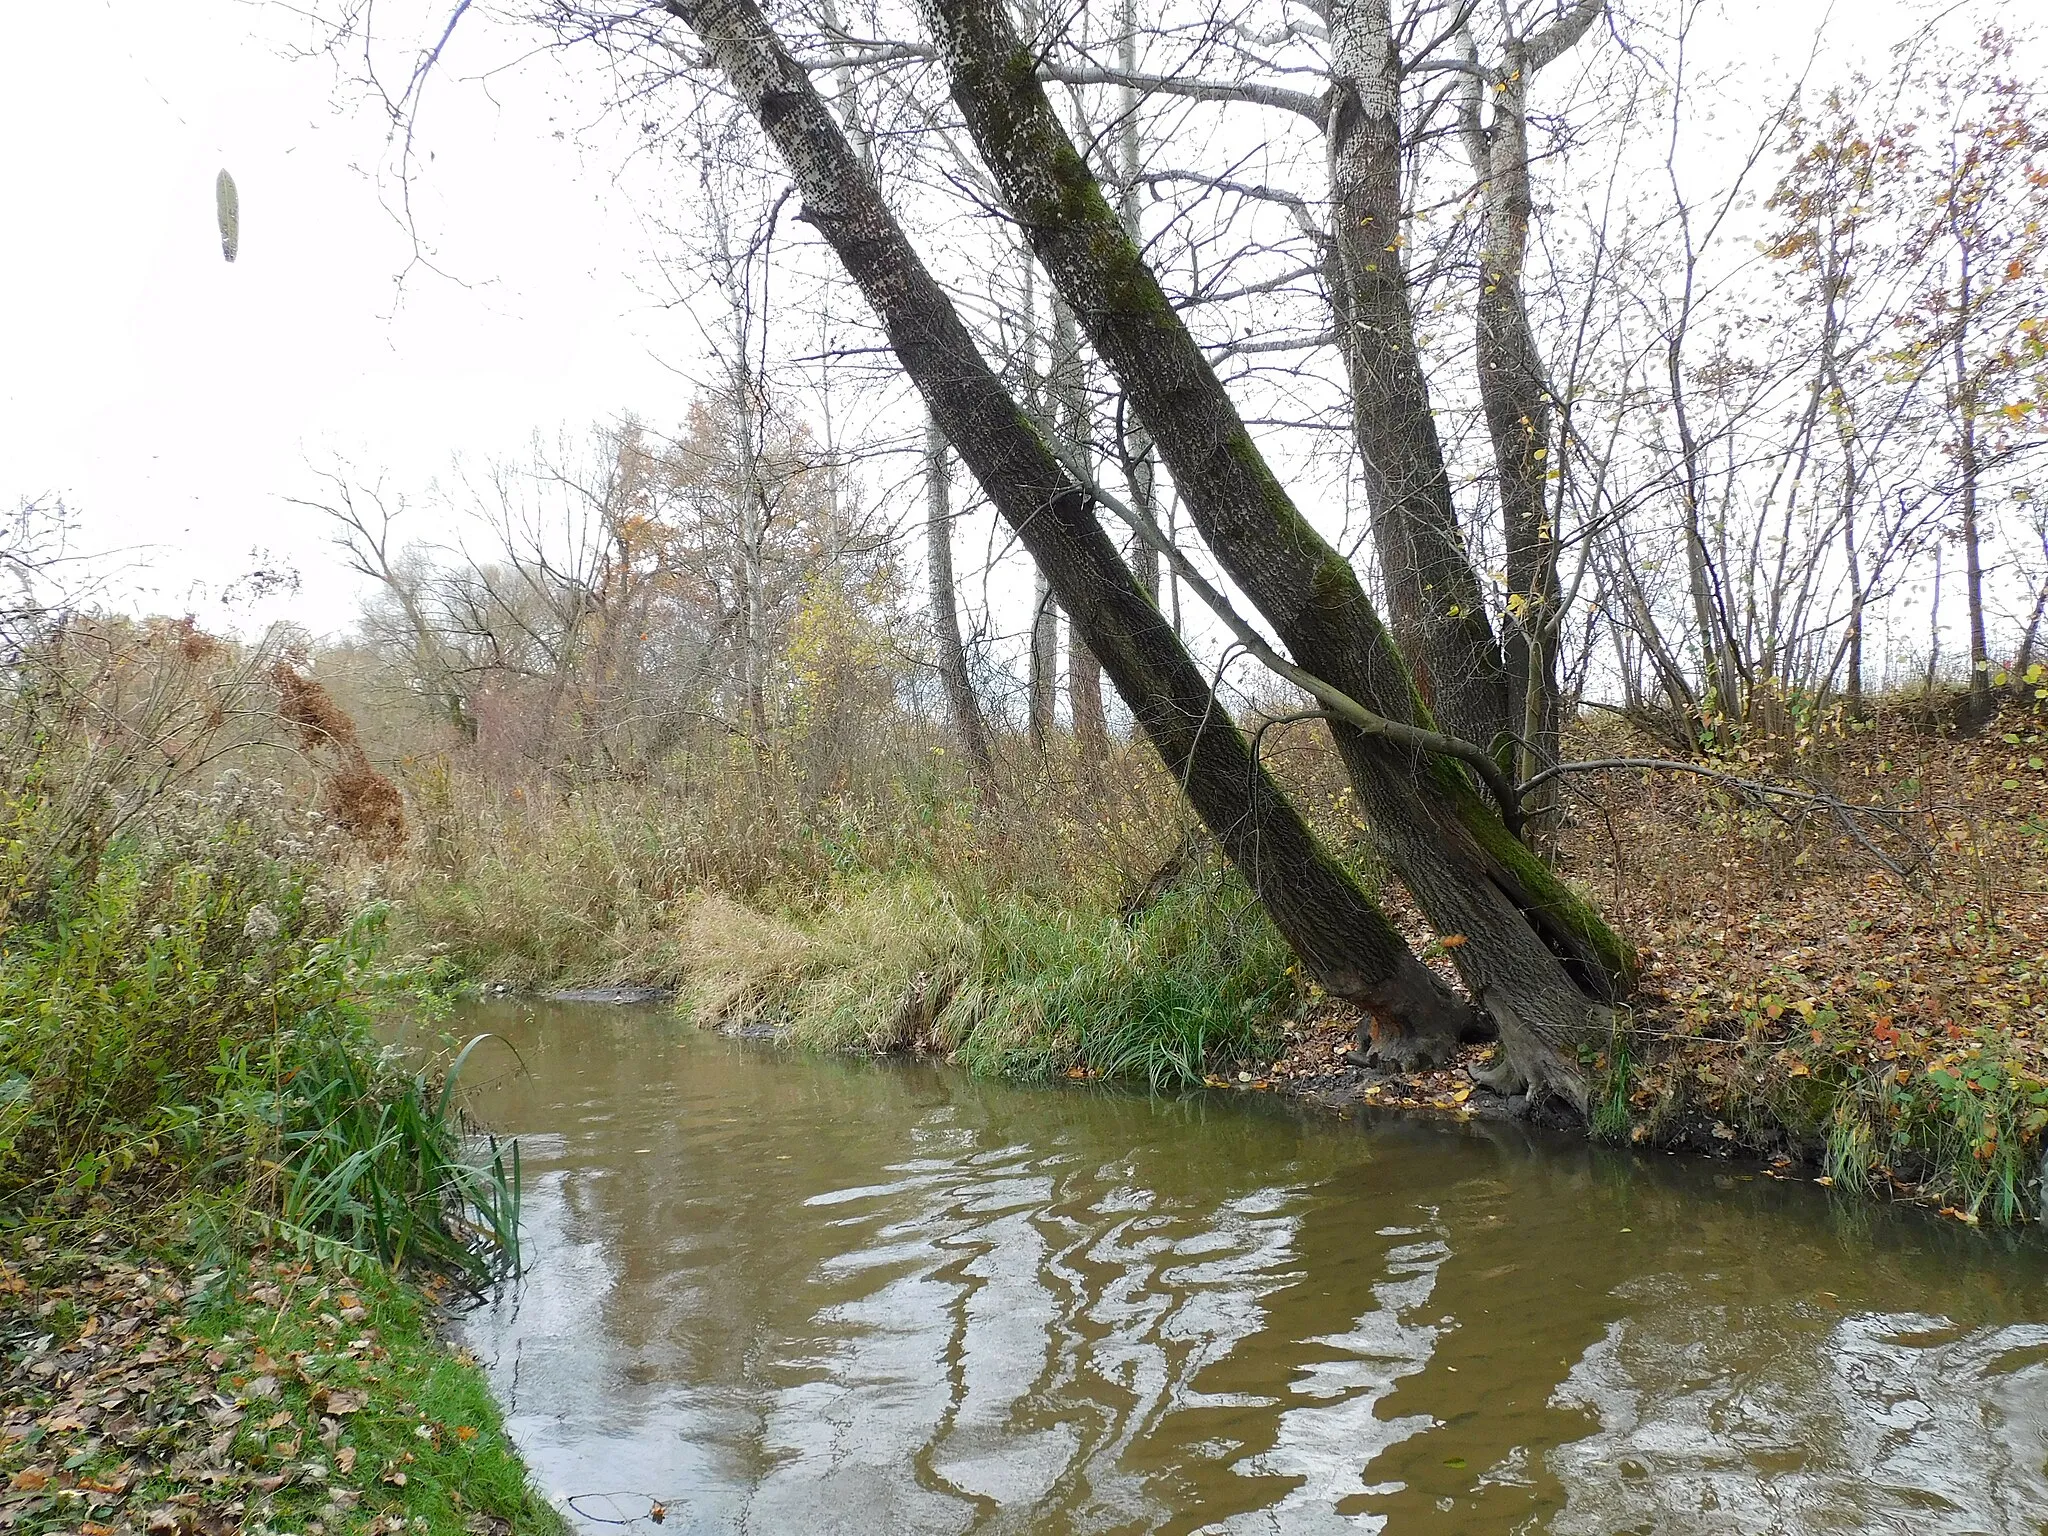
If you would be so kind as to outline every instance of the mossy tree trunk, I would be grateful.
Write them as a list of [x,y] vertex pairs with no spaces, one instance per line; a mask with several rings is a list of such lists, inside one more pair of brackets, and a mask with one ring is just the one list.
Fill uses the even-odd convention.
[[665,0],[665,8],[691,26],[736,93],[781,153],[805,202],[803,217],[822,232],[881,319],[893,349],[948,438],[1027,549],[1183,791],[1314,978],[1333,994],[1363,1006],[1406,1038],[1443,1041],[1481,1029],[1482,1021],[1415,957],[1350,873],[1330,854],[1257,760],[1202,671],[1123,561],[1082,492],[987,364],[948,298],[921,261],[811,82],[771,31],[754,0]]
[[[1407,724],[1431,724],[1404,661],[1348,562],[1303,518],[1266,463],[1217,377],[1106,200],[1093,174],[1059,125],[1036,74],[1036,56],[1019,38],[997,0],[931,0],[930,11],[955,104],[1036,252],[1144,423],[1211,551],[1304,668],[1384,717]],[[1634,956],[1602,919],[1507,830],[1459,765],[1334,722],[1332,731],[1378,843],[1433,925],[1449,941],[1467,987],[1496,1022],[1508,1052],[1502,1079],[1585,1102],[1581,1050],[1608,1042],[1614,1004],[1634,983]]]

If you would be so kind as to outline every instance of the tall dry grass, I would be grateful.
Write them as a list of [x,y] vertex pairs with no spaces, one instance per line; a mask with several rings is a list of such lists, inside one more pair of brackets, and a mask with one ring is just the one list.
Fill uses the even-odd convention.
[[816,794],[801,756],[755,752],[744,743],[674,756],[655,773],[566,784],[537,775],[509,783],[453,752],[415,761],[404,774],[416,830],[409,856],[392,874],[410,943],[478,980],[519,984],[684,983],[693,963],[685,929],[701,932],[707,897],[809,921],[859,891],[894,881],[923,880],[962,903],[1032,901],[1089,911],[1112,910],[1181,843],[1190,823],[1174,789],[1142,747],[1121,747],[1108,763],[1090,771],[1064,754],[1043,761],[1020,747],[997,801],[986,804],[937,741],[907,730],[870,752],[862,778]]
[[[470,1156],[447,1087],[383,1049],[365,1006],[385,910],[349,884],[350,830],[308,803],[324,790],[317,777],[293,786],[248,771],[260,760],[294,772],[293,739],[319,689],[267,648],[230,646],[183,627],[67,621],[28,638],[0,666],[0,1210],[11,1220],[124,1213],[133,1218],[196,1202],[212,1226],[249,1227],[330,1252],[432,1262],[478,1273],[517,1256],[517,1154]],[[389,815],[356,830],[388,842]],[[283,672],[300,683],[281,702]]]

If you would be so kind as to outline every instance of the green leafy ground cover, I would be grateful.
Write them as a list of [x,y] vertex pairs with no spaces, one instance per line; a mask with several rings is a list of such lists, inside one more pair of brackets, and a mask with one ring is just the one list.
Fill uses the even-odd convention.
[[[461,1126],[452,1095],[461,1060],[436,1073],[385,1049],[369,1015],[386,909],[353,883],[345,820],[220,759],[253,752],[221,734],[254,719],[279,673],[175,626],[135,631],[62,630],[18,657],[0,702],[0,1519],[0,1529],[175,1532],[208,1530],[485,1531],[552,1529],[503,1435],[479,1372],[441,1347],[433,1329],[432,1286],[484,1282],[517,1261],[518,1159]],[[314,686],[298,679],[293,693],[313,719]]]
[[259,1253],[205,1272],[105,1240],[72,1246],[16,1237],[0,1278],[0,1530],[156,1533],[249,1531],[470,1533],[557,1532],[565,1527],[533,1492],[476,1365],[447,1349],[435,1332],[432,1293],[395,1279],[380,1264],[359,1264],[355,1273],[295,1255]]

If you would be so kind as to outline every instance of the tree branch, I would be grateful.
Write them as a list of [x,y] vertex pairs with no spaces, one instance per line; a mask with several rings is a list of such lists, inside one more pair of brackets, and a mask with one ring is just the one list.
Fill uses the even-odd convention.
[[1240,646],[1275,674],[1322,702],[1329,715],[1361,731],[1419,751],[1456,758],[1472,768],[1491,794],[1509,831],[1521,835],[1520,795],[1492,756],[1472,743],[1390,719],[1367,708],[1338,687],[1310,673],[1279,652],[1194,565],[1154,521],[1100,485],[1067,444],[1052,439],[1053,453],[1081,488],[1098,505],[1106,507],[1167,561],[1183,584],[1189,587],[1226,627]]

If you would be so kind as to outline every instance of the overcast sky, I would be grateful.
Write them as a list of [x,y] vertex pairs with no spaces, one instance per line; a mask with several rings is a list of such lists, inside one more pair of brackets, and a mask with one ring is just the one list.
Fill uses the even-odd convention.
[[[629,141],[551,58],[473,78],[504,59],[509,41],[478,26],[459,32],[421,130],[433,158],[415,185],[415,219],[446,276],[410,266],[411,240],[395,213],[385,121],[373,107],[338,105],[334,65],[288,55],[303,33],[286,8],[258,0],[66,0],[61,6],[7,6],[0,31],[0,198],[11,232],[0,253],[0,500],[58,492],[84,520],[83,547],[135,550],[128,602],[244,626],[287,615],[326,633],[346,626],[356,595],[315,517],[288,503],[337,452],[417,489],[460,451],[475,460],[518,451],[529,436],[632,411],[673,421],[690,393],[696,330],[652,297],[655,236],[614,180]],[[1761,54],[1803,50],[1823,0],[1736,1],[1724,46]],[[253,549],[296,564],[305,586],[291,602],[225,616],[218,594],[253,563]],[[1840,0],[1833,9],[1848,46],[1882,40],[1904,7],[1889,0]],[[227,166],[239,183],[243,229],[238,261],[223,262],[214,225],[213,180]]]
[[[324,631],[347,622],[352,590],[315,519],[280,499],[309,489],[307,465],[341,451],[416,487],[460,449],[478,456],[517,450],[533,430],[584,424],[628,407],[671,415],[688,388],[654,358],[688,349],[691,332],[646,294],[648,235],[610,186],[611,165],[586,166],[549,119],[563,111],[556,70],[545,64],[497,82],[498,111],[479,91],[454,85],[427,109],[435,157],[417,191],[417,214],[451,280],[408,266],[412,243],[391,211],[384,124],[374,110],[337,110],[331,65],[285,57],[293,23],[278,7],[227,0],[70,0],[58,7],[7,6],[0,52],[0,188],[11,236],[0,244],[0,501],[55,490],[85,518],[85,547],[147,547],[142,595],[169,611],[200,610],[265,547],[299,564],[306,586],[289,611]],[[243,235],[235,264],[223,261],[215,228],[213,179],[224,165],[239,183]]]

